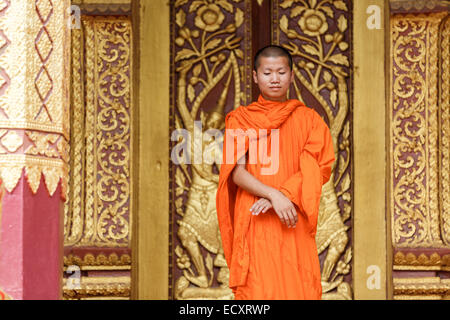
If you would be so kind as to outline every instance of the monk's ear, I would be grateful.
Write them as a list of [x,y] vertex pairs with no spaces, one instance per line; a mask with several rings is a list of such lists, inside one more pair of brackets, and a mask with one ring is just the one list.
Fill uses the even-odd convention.
[[291,76],[290,83],[293,83],[294,81],[294,72],[295,71],[291,70]]
[[258,85],[257,73],[254,69],[253,72],[253,79],[256,85],[257,83]]

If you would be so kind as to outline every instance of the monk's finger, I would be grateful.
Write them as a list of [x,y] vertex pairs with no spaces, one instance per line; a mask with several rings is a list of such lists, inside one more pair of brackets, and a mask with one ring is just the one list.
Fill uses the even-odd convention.
[[253,215],[258,215],[259,213],[259,208],[260,208],[259,204],[256,204],[254,208],[253,209]]
[[266,203],[262,212],[264,213],[267,212],[268,208],[269,210],[271,206],[269,202],[267,205]]
[[294,207],[291,211],[293,215],[294,219],[294,223],[295,225],[298,221],[298,215],[296,210],[295,209]]
[[278,215],[280,220],[282,224],[286,224],[283,213],[278,211],[276,211],[277,215]]
[[259,204],[261,199],[258,200],[254,203],[250,209],[250,211],[255,211],[256,206]]
[[286,213],[288,217],[289,221],[289,227],[293,227],[295,224],[295,220],[293,215],[291,211],[289,209]]
[[289,215],[285,212],[283,212],[284,222],[285,220],[285,225],[288,227],[290,227],[291,221],[290,223]]
[[255,215],[257,215],[261,212],[262,208],[262,206],[261,202],[260,202],[256,204],[253,211]]
[[264,203],[261,203],[258,208],[257,214],[261,213],[265,207]]

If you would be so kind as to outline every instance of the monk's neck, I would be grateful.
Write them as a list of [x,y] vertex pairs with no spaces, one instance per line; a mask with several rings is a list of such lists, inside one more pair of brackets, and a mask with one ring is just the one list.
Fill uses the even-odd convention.
[[288,96],[285,96],[277,98],[271,98],[267,97],[263,94],[261,94],[264,99],[268,101],[278,102],[283,103],[281,102],[286,102],[288,100],[287,97]]

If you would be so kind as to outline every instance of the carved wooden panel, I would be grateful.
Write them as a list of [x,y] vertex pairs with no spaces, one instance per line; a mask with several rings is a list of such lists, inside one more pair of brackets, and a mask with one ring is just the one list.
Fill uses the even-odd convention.
[[424,15],[394,15],[391,21],[392,90],[391,109],[391,182],[393,191],[391,197],[393,243],[397,247],[448,247],[448,236],[444,229],[448,221],[447,213],[444,209],[444,200],[446,196],[443,188],[447,188],[449,172],[448,167],[440,166],[447,161],[445,147],[440,151],[439,143],[448,144],[448,132],[445,127],[448,119],[442,118],[448,110],[448,101],[439,101],[438,79],[439,75],[439,26],[446,13]]
[[449,204],[450,172],[449,148],[450,142],[449,102],[450,82],[449,70],[450,62],[449,48],[450,34],[450,19],[447,11],[434,13],[404,14],[391,15],[391,68],[390,135],[390,177],[391,191],[390,198],[392,243],[394,247],[394,299],[401,299],[439,299],[448,298],[450,290],[448,279],[450,252],[450,208]]
[[[71,105],[70,168],[68,190],[68,199],[65,204],[64,247],[65,282],[64,289],[64,298],[75,299],[94,297],[114,297],[129,298],[130,292],[132,199],[133,151],[133,137],[132,68],[132,35],[131,18],[124,16],[82,16],[80,29],[72,29],[72,75],[71,79],[72,97]],[[104,272],[101,278],[95,274],[99,271]],[[72,283],[81,279],[82,283]]]

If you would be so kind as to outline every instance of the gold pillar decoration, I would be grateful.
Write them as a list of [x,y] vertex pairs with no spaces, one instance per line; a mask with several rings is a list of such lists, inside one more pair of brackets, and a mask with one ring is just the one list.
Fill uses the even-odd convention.
[[[386,40],[389,35],[387,20],[389,15],[388,1],[383,0],[359,0],[353,2],[353,45],[353,72],[354,78],[353,107],[354,169],[354,190],[353,231],[352,238],[354,251],[353,266],[353,287],[355,299],[388,299],[391,291],[390,279],[389,254],[390,247],[387,223],[386,206],[387,187],[386,178],[387,141],[386,134],[387,91],[386,83],[389,71],[385,63],[388,52],[386,52]],[[371,19],[379,19],[379,29],[370,27],[366,24]],[[371,5],[379,8],[379,17],[376,12],[368,15],[367,10]]]
[[[448,13],[437,13],[425,15],[394,15],[391,20],[391,38],[392,94],[390,115],[391,119],[391,128],[390,132],[391,146],[391,211],[393,243],[395,247],[401,248],[434,247],[448,247],[448,210],[446,213],[443,200],[449,197],[444,194],[446,180],[448,182],[449,168],[439,166],[447,161],[445,149],[440,154],[439,141],[445,146],[448,140],[448,132],[440,130],[440,121],[444,128],[448,120],[440,117],[444,115],[449,104],[441,99],[440,106],[438,89],[439,27],[441,22]],[[441,97],[445,97],[446,93],[441,93]]]
[[136,58],[135,71],[133,82],[138,117],[134,117],[139,128],[139,154],[138,165],[139,179],[137,187],[138,205],[134,219],[133,227],[136,232],[133,238],[132,273],[132,299],[167,299],[169,295],[169,223],[170,219],[168,186],[169,182],[169,153],[170,130],[169,126],[170,86],[170,7],[167,0],[141,0],[132,2],[133,22],[133,31],[136,48],[135,54]]
[[133,112],[131,84],[132,72],[132,41],[131,22],[129,18],[109,17],[82,17],[82,29],[72,31],[72,87],[73,93],[72,106],[73,112],[70,161],[71,165],[70,196],[65,207],[65,246],[129,247],[131,238],[132,202],[131,198],[133,166],[132,167],[133,140],[132,120]]
[[65,80],[69,74],[70,29],[68,27],[68,15],[67,11],[70,1],[66,0],[28,1],[4,1],[0,1],[0,175],[8,192],[12,192],[22,175],[24,169],[30,189],[36,194],[43,174],[48,192],[52,196],[61,180],[62,186],[62,195],[65,196],[67,172],[69,129],[69,87]]
[[448,246],[450,246],[450,16],[448,15],[441,24],[440,30],[440,34],[439,74],[439,125],[438,131],[439,135],[439,163],[440,173],[439,177],[440,203],[441,212],[440,220],[442,240]]

